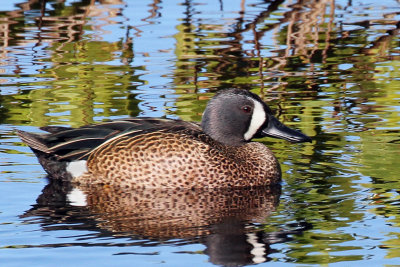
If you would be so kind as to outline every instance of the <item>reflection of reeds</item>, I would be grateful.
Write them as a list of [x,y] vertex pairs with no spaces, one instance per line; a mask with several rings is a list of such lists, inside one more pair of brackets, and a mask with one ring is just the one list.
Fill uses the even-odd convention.
[[[121,10],[112,5],[120,5],[124,2],[120,0],[108,0],[99,2],[106,2],[107,5],[95,5],[95,1],[92,0],[88,3],[74,3],[75,8],[62,10],[58,9],[50,11],[46,9],[46,1],[30,0],[26,2],[18,4],[19,10],[5,12],[5,15],[1,18],[2,22],[0,25],[2,44],[3,49],[10,46],[25,46],[29,43],[36,43],[38,46],[42,41],[50,44],[55,42],[59,44],[62,39],[62,43],[66,43],[81,40],[84,33],[84,26],[88,25],[89,29],[96,33],[97,39],[101,39],[104,33],[103,26],[116,23],[112,18],[119,16]],[[33,25],[29,25],[30,21],[35,21],[35,26],[37,29],[35,38],[17,38],[15,35],[17,31],[19,35],[31,34]],[[36,17],[29,17],[29,11],[40,9],[40,15]],[[26,25],[22,29],[22,34],[20,26],[18,31],[14,28],[22,22]],[[97,18],[93,22],[88,18]],[[103,24],[98,22],[103,20]]]
[[[260,52],[263,48],[262,40],[264,33],[272,29],[283,28],[282,25],[288,24],[286,28],[286,48],[284,55],[274,59],[275,63],[270,69],[281,69],[288,64],[287,57],[303,55],[307,62],[311,62],[311,58],[320,47],[320,35],[325,33],[325,41],[323,54],[327,54],[326,50],[329,48],[330,35],[334,18],[334,0],[328,0],[318,1],[314,0],[304,1],[300,1],[290,6],[290,9],[284,13],[277,23],[264,25],[264,21],[277,11],[284,2],[280,0],[269,2],[269,6],[261,11],[253,20],[249,22],[245,18],[245,1],[243,0],[240,5],[240,10],[236,19],[228,26],[232,29],[228,31],[221,32],[220,25],[202,24],[196,27],[196,21],[192,15],[196,13],[195,8],[190,2],[186,3],[188,7],[187,17],[185,21],[186,25],[182,25],[183,30],[181,34],[192,38],[181,38],[182,43],[178,46],[184,49],[190,47],[189,53],[179,53],[185,57],[189,54],[194,53],[192,59],[199,57],[195,50],[204,51],[209,43],[207,39],[213,39],[214,35],[219,32],[219,39],[218,44],[213,43],[214,47],[222,47],[209,50],[213,57],[213,61],[219,63],[213,65],[211,73],[219,74],[217,81],[209,78],[204,86],[211,87],[221,87],[221,74],[228,79],[235,80],[238,75],[245,75],[244,70],[251,68],[259,68],[259,77],[255,78],[249,77],[251,83],[260,82],[261,87],[263,87],[264,76],[262,71],[266,63]],[[244,34],[249,31],[253,32],[254,52],[243,50],[244,40]],[[328,27],[328,31],[325,31],[326,25],[326,12],[328,5],[330,8]],[[240,61],[240,66],[232,63]],[[203,33],[202,29],[207,29],[207,33]],[[193,75],[188,76],[190,80]],[[208,31],[213,28],[215,31]],[[257,62],[254,58],[260,59]],[[196,35],[195,32],[202,33]],[[192,71],[196,69],[191,68]],[[187,80],[184,82],[191,82]],[[244,83],[242,86],[246,87]]]
[[[294,4],[290,5],[290,10],[285,13],[278,23],[270,25],[264,27],[264,30],[258,32],[257,38],[261,39],[264,33],[273,28],[277,29],[287,23],[285,43],[286,47],[282,56],[274,58],[276,62],[275,66],[270,66],[270,69],[281,69],[289,64],[287,59],[292,56],[301,56],[305,63],[310,63],[312,58],[318,50],[322,49],[321,53],[322,53],[324,61],[326,60],[327,52],[330,46],[331,35],[334,21],[335,9],[335,0],[329,0],[319,1],[313,0],[307,1],[300,1]],[[278,37],[279,32],[283,33],[286,31],[279,30],[275,36]],[[328,16],[326,13],[328,7],[330,11]],[[321,35],[325,35],[325,38],[322,40]],[[326,21],[326,17],[330,17],[327,23]],[[321,45],[321,39],[324,43]],[[259,40],[255,41],[256,44]]]
[[[21,121],[29,119],[37,125],[45,125],[51,123],[52,117],[46,114],[66,114],[71,113],[74,120],[71,124],[85,124],[93,122],[94,112],[92,110],[101,106],[103,113],[115,113],[111,110],[117,107],[119,114],[129,114],[126,103],[122,101],[114,101],[114,98],[128,98],[128,87],[132,81],[137,81],[134,71],[128,64],[133,57],[132,41],[129,37],[129,26],[127,30],[126,41],[122,43],[118,40],[111,42],[103,41],[104,26],[119,23],[114,17],[121,16],[122,1],[118,0],[104,1],[76,1],[71,4],[65,4],[60,0],[50,8],[50,4],[45,1],[36,1],[30,0],[18,5],[15,11],[1,12],[0,21],[0,72],[7,72],[9,78],[10,73],[18,74],[22,73],[27,76],[34,77],[36,81],[21,85],[19,80],[14,78],[0,81],[12,85],[21,90],[28,88],[24,93],[18,96],[19,101],[25,101],[29,103],[30,109],[20,109],[19,113],[23,114]],[[95,62],[107,62],[113,60],[116,51],[121,51],[123,55],[121,62],[126,65],[118,67],[122,74],[116,72],[114,67],[106,64],[88,64]],[[13,106],[16,98],[10,95],[5,102],[4,106]],[[34,64],[38,74],[29,72]],[[116,80],[120,85],[119,90],[114,90]],[[136,111],[136,106],[132,104],[132,110]],[[30,90],[33,87],[41,90]],[[1,65],[7,66],[1,69]]]
[[[302,55],[306,57],[309,63],[314,53],[319,47],[319,34],[323,31],[326,35],[326,39],[325,48],[329,47],[329,35],[334,16],[334,0],[319,1],[313,0],[311,1],[304,1],[301,3],[296,4],[292,6],[294,12],[290,14],[287,32],[285,58],[294,55]],[[327,27],[324,26],[326,14],[326,9],[329,4],[330,8],[330,20]]]
[[[357,26],[355,30],[346,31],[341,27],[344,23],[342,18],[336,17],[339,10],[353,10],[350,1],[346,7],[335,6],[335,0],[295,0],[249,1],[241,0],[234,12],[228,11],[235,16],[225,20],[208,19],[208,15],[193,1],[182,1],[186,9],[171,26],[177,30],[175,48],[175,54],[173,70],[173,88],[182,92],[198,93],[198,89],[209,88],[213,90],[232,86],[248,89],[259,87],[264,93],[264,83],[268,84],[268,91],[277,91],[277,87],[283,88],[289,83],[287,78],[305,76],[319,69],[331,75],[343,59],[340,49],[348,44],[357,44],[345,52],[349,55],[367,55],[371,58],[352,57],[348,60],[358,69],[367,68],[366,61],[379,60],[372,57],[374,55],[381,57],[399,57],[389,55],[388,51],[394,36],[399,32],[400,25],[395,19],[395,13],[387,13],[380,19],[349,23]],[[106,31],[104,25],[119,23],[113,18],[121,15],[124,10],[121,0],[99,1],[75,1],[71,4],[66,4],[61,0],[51,9],[46,9],[45,1],[37,0],[28,0],[18,6],[20,10],[4,12],[0,18],[0,44],[4,48],[0,53],[1,64],[10,65],[4,71],[20,73],[23,66],[17,54],[26,47],[31,47],[44,42],[47,50],[43,53],[48,59],[33,62],[39,65],[48,63],[51,67],[46,69],[44,76],[57,80],[68,79],[73,86],[84,84],[95,76],[97,81],[101,80],[94,75],[87,79],[85,75],[74,75],[80,79],[73,83],[69,69],[64,65],[76,65],[80,63],[105,62],[112,59],[104,56],[111,55],[116,51],[121,52],[121,62],[128,66],[134,60],[132,35],[136,36],[136,40],[141,37],[140,29],[142,25],[152,24],[164,19],[163,6],[168,4],[158,0],[148,0],[148,10],[139,19],[139,23],[127,27],[125,42],[92,42],[88,45],[87,39],[98,41]],[[379,32],[368,37],[376,40],[367,40],[366,30],[376,25],[395,25],[396,29]],[[271,48],[265,46],[267,33],[272,31],[277,50],[270,52]],[[66,83],[61,81],[43,84],[54,89],[63,88]],[[152,57],[151,52],[144,50],[137,55]],[[228,2],[220,0],[221,13]],[[312,83],[311,79],[305,79],[304,88]],[[257,13],[249,6],[259,5]],[[104,52],[93,55],[96,48]],[[374,68],[373,64],[369,66],[369,72]],[[328,55],[332,60],[326,64]],[[129,75],[124,75],[124,79],[128,80]],[[365,75],[358,79],[366,80]],[[265,56],[266,52],[273,56]],[[32,57],[38,56],[33,52]],[[14,58],[7,58],[12,54]]]

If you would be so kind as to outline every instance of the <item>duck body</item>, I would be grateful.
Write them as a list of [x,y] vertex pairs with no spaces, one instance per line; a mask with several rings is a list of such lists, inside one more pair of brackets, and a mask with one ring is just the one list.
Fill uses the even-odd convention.
[[18,133],[22,140],[30,146],[51,178],[71,181],[80,184],[106,184],[124,187],[147,188],[167,187],[200,188],[249,187],[269,185],[279,183],[281,178],[280,166],[273,154],[264,144],[250,141],[252,138],[268,136],[286,139],[293,142],[311,141],[309,137],[278,122],[266,104],[256,95],[244,90],[232,89],[219,92],[209,103],[203,115],[202,125],[178,120],[143,118],[131,118],[74,128],[52,126],[41,128],[49,134],[35,134],[19,131]]

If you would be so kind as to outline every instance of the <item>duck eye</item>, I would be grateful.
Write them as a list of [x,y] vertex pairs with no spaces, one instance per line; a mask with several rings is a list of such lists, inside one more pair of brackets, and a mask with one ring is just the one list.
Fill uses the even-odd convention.
[[244,113],[249,113],[253,110],[252,109],[250,106],[246,105],[244,106],[242,106],[241,109]]

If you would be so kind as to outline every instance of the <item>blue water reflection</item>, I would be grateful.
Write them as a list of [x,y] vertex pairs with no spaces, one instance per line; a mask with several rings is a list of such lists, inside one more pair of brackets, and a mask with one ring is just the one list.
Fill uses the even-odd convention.
[[[0,11],[0,233],[2,262],[8,266],[32,264],[41,266],[112,265],[146,265],[163,264],[168,266],[239,265],[255,264],[268,265],[344,265],[365,264],[369,266],[394,265],[399,263],[400,252],[399,197],[400,89],[399,2],[390,0],[377,1],[174,1],[45,1],[11,1],[3,2]],[[193,205],[208,203],[201,210],[198,206],[193,213],[169,214],[179,208],[164,207],[174,198],[159,199],[159,213],[138,213],[140,205],[131,198],[123,198],[120,192],[111,195],[91,189],[80,189],[87,195],[86,204],[70,197],[71,185],[56,185],[49,182],[33,154],[16,136],[15,129],[39,133],[38,127],[48,125],[79,126],[104,120],[134,116],[164,117],[198,121],[209,98],[217,91],[229,87],[251,90],[268,102],[281,120],[313,137],[314,143],[297,145],[267,139],[261,140],[273,150],[283,168],[282,192],[269,193],[255,200],[253,194],[241,193],[242,198],[231,198],[235,195],[218,194],[220,206],[209,193],[189,195]],[[170,236],[145,232],[158,223]]]

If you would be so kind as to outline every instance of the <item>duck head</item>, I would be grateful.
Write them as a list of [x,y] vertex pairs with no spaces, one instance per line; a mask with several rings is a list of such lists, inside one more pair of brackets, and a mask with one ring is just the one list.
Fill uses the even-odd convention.
[[286,126],[273,116],[271,109],[265,104],[259,96],[246,90],[238,89],[229,89],[218,92],[209,102],[204,112],[201,124],[204,132],[217,141],[227,145],[238,146],[250,141],[254,138],[270,137],[283,139],[293,143],[306,142],[312,142],[311,138],[304,134],[296,130],[290,128]]

